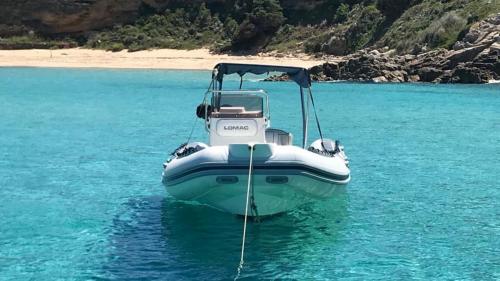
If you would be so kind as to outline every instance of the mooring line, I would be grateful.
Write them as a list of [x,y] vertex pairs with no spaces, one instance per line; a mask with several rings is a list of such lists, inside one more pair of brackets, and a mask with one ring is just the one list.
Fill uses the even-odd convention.
[[234,280],[236,280],[239,278],[244,262],[244,252],[245,248],[246,232],[247,225],[248,211],[250,195],[252,174],[253,164],[253,156],[254,146],[253,144],[249,144],[250,153],[249,168],[247,187],[246,202],[245,211],[244,222],[242,240],[241,253],[240,262],[237,270],[237,274]]

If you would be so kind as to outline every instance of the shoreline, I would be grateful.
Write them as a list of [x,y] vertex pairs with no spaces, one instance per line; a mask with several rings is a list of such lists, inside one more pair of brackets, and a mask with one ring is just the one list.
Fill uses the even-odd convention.
[[[440,78],[434,80],[426,78],[424,71],[432,70],[433,65],[419,64],[419,60],[426,62],[425,58],[435,54],[433,52],[425,53],[418,56],[412,56],[409,65],[408,55],[392,57],[384,53],[376,51],[361,51],[353,55],[345,57],[328,57],[320,59],[305,54],[287,55],[266,53],[246,56],[242,55],[214,54],[207,49],[182,50],[174,49],[157,49],[134,52],[129,52],[125,50],[118,52],[79,48],[49,50],[44,49],[0,50],[0,68],[13,67],[62,68],[99,69],[114,69],[177,70],[187,70],[210,71],[218,63],[225,62],[234,63],[263,64],[302,67],[311,69],[312,80],[320,82],[348,82],[397,83],[409,83],[422,82],[443,83]],[[493,84],[500,85],[500,80],[492,79],[479,81],[473,80],[465,75],[465,80],[451,83]],[[347,64],[358,65],[354,72],[351,68],[346,69]],[[447,51],[444,58],[448,57],[457,52]],[[453,70],[448,70],[449,74],[453,74]],[[356,70],[364,70],[360,72]]]
[[157,49],[134,52],[129,52],[125,50],[118,52],[78,48],[52,50],[44,49],[14,50],[0,50],[0,67],[35,67],[74,68],[104,68],[127,69],[160,69],[183,70],[211,70],[217,63],[222,62],[268,64],[288,66],[297,66],[309,68],[318,65],[322,64],[326,61],[303,54],[299,54],[295,57],[287,56],[275,56],[264,54],[260,54],[248,56],[236,56],[224,54],[211,54],[208,49],[185,50],[169,49]]

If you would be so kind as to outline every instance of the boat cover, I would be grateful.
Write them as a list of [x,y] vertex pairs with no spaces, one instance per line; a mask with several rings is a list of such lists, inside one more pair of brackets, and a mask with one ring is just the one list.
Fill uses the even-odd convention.
[[311,86],[311,82],[309,72],[306,68],[296,67],[283,66],[269,65],[245,64],[231,63],[218,63],[214,68],[214,70],[217,70],[215,79],[216,78],[219,83],[222,83],[224,75],[227,75],[236,73],[241,76],[247,73],[250,73],[258,75],[271,72],[278,72],[285,73],[294,81],[303,88],[308,88]]

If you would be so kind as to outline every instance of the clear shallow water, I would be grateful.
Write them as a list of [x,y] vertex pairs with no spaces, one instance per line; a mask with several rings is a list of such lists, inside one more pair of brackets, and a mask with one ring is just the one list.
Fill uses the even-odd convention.
[[[170,151],[186,140],[192,124],[195,110],[210,79],[209,72],[0,68],[0,279],[71,280],[102,279],[225,280],[234,278],[239,260],[242,219],[205,207],[180,203],[167,196],[160,182],[161,165]],[[337,83],[313,85],[324,134],[342,140],[351,159],[352,182],[334,198],[248,226],[246,260],[242,276],[247,279],[348,280],[427,280],[432,279],[499,280],[500,274],[500,85],[465,86],[461,85],[385,85]],[[264,87],[271,92],[272,126],[291,130],[300,143],[299,102],[295,84],[252,82],[251,87]],[[194,139],[205,139],[204,131],[198,126]]]

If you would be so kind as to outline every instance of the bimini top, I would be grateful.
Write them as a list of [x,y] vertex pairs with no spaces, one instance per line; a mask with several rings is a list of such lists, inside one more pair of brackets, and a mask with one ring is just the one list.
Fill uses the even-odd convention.
[[219,83],[222,83],[224,75],[227,75],[237,73],[241,77],[247,73],[257,74],[257,75],[266,73],[271,72],[280,72],[285,73],[294,81],[303,88],[309,88],[311,85],[311,81],[310,77],[309,72],[306,68],[296,67],[283,66],[269,65],[245,64],[229,63],[218,63],[214,68],[214,73],[215,77]]

